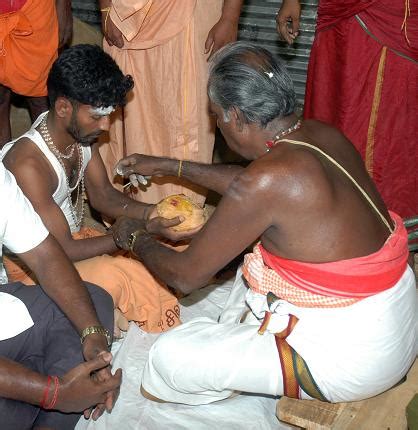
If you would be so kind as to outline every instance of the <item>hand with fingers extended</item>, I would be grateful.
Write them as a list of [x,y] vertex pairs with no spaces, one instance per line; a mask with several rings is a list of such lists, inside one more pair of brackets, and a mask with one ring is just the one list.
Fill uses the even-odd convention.
[[299,34],[299,24],[301,11],[300,0],[283,0],[282,4],[276,18],[277,26],[277,31],[281,36],[288,44],[292,44],[296,38]]
[[159,216],[155,217],[151,215],[146,225],[147,231],[151,234],[161,237],[165,238],[173,242],[181,241],[192,238],[197,233],[200,231],[204,224],[204,223],[195,228],[181,231],[177,231],[171,227],[179,226],[184,221],[184,217],[180,216],[170,219],[164,218]]
[[181,217],[177,217],[170,219],[155,216],[151,213],[149,221],[135,219],[127,217],[119,217],[112,227],[113,236],[116,244],[122,249],[127,250],[133,250],[130,241],[132,233],[139,232],[142,234],[146,234],[146,233],[167,239],[173,242],[176,242],[187,239],[195,235],[202,227],[201,225],[194,229],[186,231],[176,231],[171,228],[178,225],[185,220]]
[[145,185],[151,176],[160,176],[170,174],[170,168],[171,168],[180,161],[162,157],[157,157],[138,154],[133,154],[120,160],[115,167],[115,174],[125,177],[129,177],[130,183],[134,186],[138,186],[139,183]]
[[77,366],[60,378],[60,385],[55,406],[56,409],[62,412],[81,412],[100,406],[99,410],[93,412],[93,419],[97,419],[106,408],[110,413],[117,398],[114,398],[112,404],[108,401],[108,392],[118,392],[121,383],[122,375],[122,370],[118,369],[113,376],[111,373],[107,378],[96,376],[104,369],[110,369],[110,364],[112,357],[111,353],[106,352],[93,359],[85,362]]

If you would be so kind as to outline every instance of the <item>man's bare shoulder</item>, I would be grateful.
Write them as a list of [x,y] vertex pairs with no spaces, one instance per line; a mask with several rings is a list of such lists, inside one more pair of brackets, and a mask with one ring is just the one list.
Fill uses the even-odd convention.
[[31,139],[24,137],[15,142],[4,157],[3,162],[6,168],[14,174],[19,183],[24,181],[25,185],[32,183],[53,186],[54,175],[49,163],[43,154]]
[[297,202],[303,200],[306,205],[309,200],[315,200],[321,189],[323,193],[327,188],[327,179],[322,165],[317,156],[310,151],[303,147],[283,143],[279,145],[270,152],[251,163],[242,174],[247,180],[246,182],[251,183],[256,192],[263,192],[282,200]]

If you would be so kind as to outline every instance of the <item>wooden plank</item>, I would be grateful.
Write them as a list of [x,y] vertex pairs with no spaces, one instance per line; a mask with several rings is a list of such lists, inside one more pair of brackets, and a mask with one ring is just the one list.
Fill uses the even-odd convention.
[[416,360],[407,377],[407,381],[397,387],[377,396],[363,401],[333,404],[326,403],[315,400],[299,400],[282,397],[277,403],[277,415],[279,420],[311,430],[376,430],[381,429],[402,430],[407,429],[405,410],[408,403],[418,391],[418,362]]

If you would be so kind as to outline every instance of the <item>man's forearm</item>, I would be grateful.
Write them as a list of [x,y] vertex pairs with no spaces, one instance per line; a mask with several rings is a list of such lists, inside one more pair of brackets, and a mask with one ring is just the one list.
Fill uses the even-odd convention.
[[206,164],[187,161],[183,161],[172,159],[167,159],[164,163],[160,173],[165,175],[176,176],[186,179],[195,184],[214,191],[222,195],[225,192],[236,175],[243,171],[243,167],[237,165],[219,164]]
[[59,307],[72,323],[80,334],[87,327],[100,325],[95,309],[87,290],[74,267],[56,240],[50,234],[42,243],[30,251],[19,255],[35,274],[37,279],[45,292]]
[[210,278],[210,274],[204,273],[197,266],[192,273],[184,263],[184,252],[178,252],[166,247],[156,240],[149,234],[144,233],[136,240],[133,251],[144,263],[146,267],[160,279],[171,287],[184,293],[188,293],[204,285],[206,281]]
[[136,201],[128,196],[112,187],[109,187],[105,192],[99,193],[96,191],[90,200],[92,207],[100,213],[109,217],[115,219],[121,216],[126,216],[138,219],[147,219],[151,210],[153,205],[148,204]]
[[224,2],[222,10],[222,19],[238,22],[240,14],[243,1],[244,0],[224,0]]
[[105,254],[111,254],[119,249],[116,245],[111,234],[105,234],[107,235],[83,239],[72,239],[65,244],[61,244],[70,260],[74,262],[83,260]]
[[0,357],[0,397],[16,400],[36,405],[40,405],[47,382],[47,376],[42,375],[31,370],[17,363],[2,357]]

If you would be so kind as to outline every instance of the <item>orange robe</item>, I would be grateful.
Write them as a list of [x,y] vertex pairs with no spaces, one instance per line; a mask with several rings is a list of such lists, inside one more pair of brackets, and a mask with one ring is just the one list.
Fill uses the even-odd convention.
[[27,0],[20,10],[12,12],[0,14],[0,83],[16,93],[26,96],[38,97],[47,95],[46,81],[51,66],[57,56],[58,42],[58,24],[54,0]]
[[[221,16],[222,0],[114,0],[109,17],[124,34],[124,46],[121,50],[104,42],[104,48],[115,60],[124,73],[133,75],[135,86],[124,109],[114,113],[109,134],[110,142],[101,146],[101,154],[110,178],[114,182],[114,166],[119,159],[132,153],[138,153],[211,163],[214,140],[214,123],[208,113],[208,100],[206,90],[208,67],[204,47],[208,32]],[[186,184],[176,178],[156,178],[150,187],[138,189],[131,197],[144,202],[156,203],[168,195],[184,193],[198,203],[203,203],[205,196],[204,191]],[[120,182],[115,185],[120,188]]]
[[[115,305],[127,320],[133,320],[146,332],[160,332],[168,330],[180,324],[180,311],[177,298],[169,291],[163,283],[152,276],[142,263],[128,255],[120,253],[120,255],[103,255],[76,262],[75,267],[83,280],[97,285],[106,290],[112,297]],[[12,256],[5,255],[3,261],[10,282],[21,282],[27,285],[37,284],[35,276],[21,261]],[[96,229],[84,227],[78,232],[73,234],[73,239],[83,239],[102,235]]]

